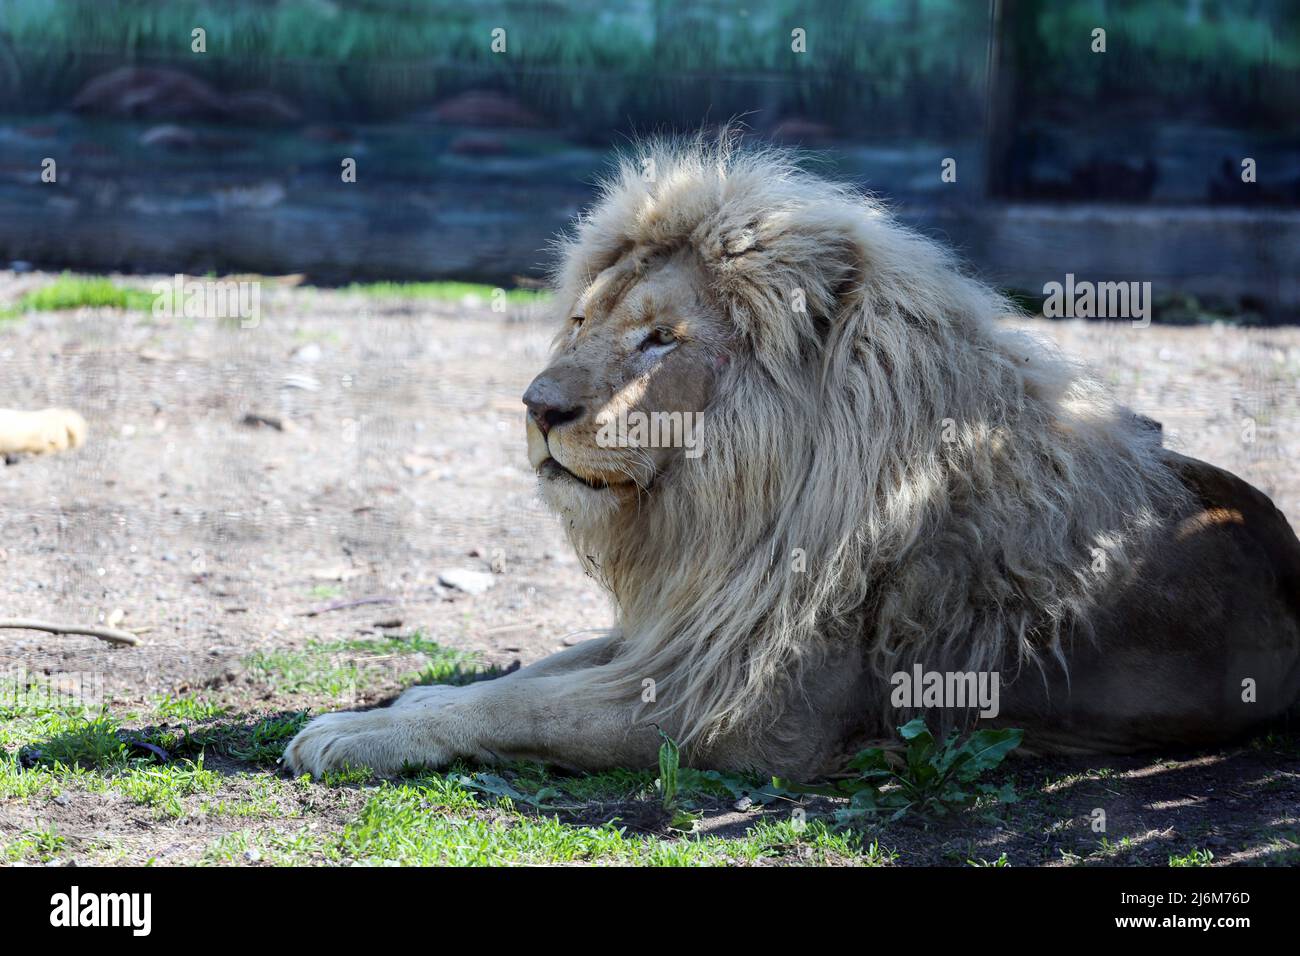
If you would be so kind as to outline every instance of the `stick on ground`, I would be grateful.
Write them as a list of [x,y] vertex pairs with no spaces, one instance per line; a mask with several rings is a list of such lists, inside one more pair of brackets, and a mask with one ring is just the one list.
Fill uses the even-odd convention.
[[397,603],[395,598],[380,596],[372,596],[359,599],[338,602],[300,612],[296,612],[296,616],[313,617],[324,613],[369,605],[382,604],[392,604]]
[[114,644],[136,646],[142,643],[135,634],[115,628],[94,626],[66,625],[28,619],[0,619],[0,629],[22,629],[42,631],[55,634],[73,634],[91,636]]

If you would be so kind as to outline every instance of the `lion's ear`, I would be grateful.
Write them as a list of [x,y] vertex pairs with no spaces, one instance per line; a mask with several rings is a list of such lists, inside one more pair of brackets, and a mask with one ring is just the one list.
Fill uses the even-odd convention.
[[826,272],[825,281],[829,284],[833,307],[830,318],[833,324],[840,324],[862,315],[867,291],[868,261],[864,247],[857,242],[844,241],[836,249],[837,255],[824,268]]
[[824,340],[835,332],[860,321],[864,310],[869,274],[869,253],[861,225],[856,216],[846,216],[843,209],[837,205],[800,220],[797,241],[791,243],[799,252],[799,274],[806,285],[808,309],[817,335]]
[[[808,226],[807,238],[819,251],[807,259],[808,274],[819,283],[827,302],[828,333],[853,335],[872,331],[880,321],[928,328],[938,317],[959,307],[968,292],[956,266],[942,249],[923,237],[897,226],[882,209],[870,203],[827,203],[823,214]],[[966,302],[968,307],[977,307],[978,303]]]
[[764,252],[764,247],[759,238],[760,221],[756,218],[738,228],[734,229],[723,235],[720,250],[721,256],[725,259],[733,260],[744,256]]
[[700,253],[717,280],[719,291],[739,307],[738,316],[785,318],[777,323],[782,337],[793,331],[797,337],[812,337],[824,342],[836,327],[863,311],[869,256],[859,211],[833,202],[786,207],[730,222],[713,222],[695,238]]

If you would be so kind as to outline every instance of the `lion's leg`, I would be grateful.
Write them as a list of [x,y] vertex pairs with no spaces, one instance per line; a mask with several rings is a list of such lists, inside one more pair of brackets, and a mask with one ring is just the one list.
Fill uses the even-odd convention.
[[[613,656],[619,637],[616,633],[589,640],[546,657],[501,679],[524,679],[561,674],[606,663]],[[408,688],[392,706],[408,706],[439,695],[443,690],[443,685],[425,685]]]
[[[537,760],[576,769],[653,765],[660,741],[655,727],[635,717],[636,701],[614,704],[589,691],[590,668],[566,670],[561,662],[550,671],[518,672],[506,677],[461,687],[439,686],[418,689],[419,693],[405,696],[394,706],[358,713],[335,713],[316,718],[291,742],[283,757],[291,770],[315,775],[346,766],[367,766],[381,773],[393,773],[408,765],[442,766],[460,757],[490,763],[521,759]],[[574,648],[592,655],[596,649]]]
[[[625,701],[593,691],[593,682],[616,649],[617,636],[585,643],[506,677],[461,687],[439,686],[412,689],[392,706],[366,712],[325,715],[311,722],[291,743],[284,756],[291,770],[316,774],[351,764],[390,774],[409,764],[444,765],[460,757],[491,763],[518,759],[535,760],[577,770],[654,766],[661,741],[660,730],[680,739],[680,728],[641,714],[641,685],[630,686]],[[799,690],[773,688],[769,703],[780,719],[755,722],[767,730],[753,735],[749,726],[690,749],[689,760],[692,766],[729,770],[763,770],[806,780],[836,764],[845,738],[860,721],[866,680],[857,646],[847,646],[839,654],[828,650],[823,665],[805,676]]]

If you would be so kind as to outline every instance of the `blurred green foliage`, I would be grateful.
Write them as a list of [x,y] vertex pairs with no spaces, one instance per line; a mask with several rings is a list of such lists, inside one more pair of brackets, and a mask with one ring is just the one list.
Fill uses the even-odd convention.
[[[968,127],[977,122],[985,67],[988,9],[962,0],[829,0],[813,5],[787,0],[741,4],[712,0],[681,4],[670,0],[511,2],[438,0],[281,0],[277,2],[197,2],[193,0],[63,0],[0,0],[0,98],[34,113],[65,106],[88,79],[123,63],[174,66],[201,76],[223,90],[272,89],[316,116],[355,119],[397,118],[465,89],[492,88],[511,94],[557,123],[602,135],[630,124],[644,131],[694,115],[720,121],[757,110],[888,126],[921,117],[931,126]],[[190,32],[198,25],[207,31],[207,54],[190,53]],[[791,53],[791,30],[806,30],[807,54]],[[492,30],[506,29],[507,54],[491,51]]]
[[[680,124],[683,115],[721,121],[737,115],[804,116],[860,132],[945,134],[979,129],[987,70],[991,5],[974,0],[759,0],[751,2],[639,0],[308,0],[0,0],[0,105],[12,113],[61,109],[88,79],[124,62],[175,66],[198,74],[224,90],[271,89],[320,118],[373,119],[399,117],[464,89],[493,88],[512,94],[556,123],[594,135]],[[1300,6],[1289,0],[1003,0],[1004,36],[1021,47],[1022,79],[1043,100],[1063,96],[1087,101],[1123,89],[1155,100],[1170,96],[1197,100],[1234,122],[1256,108],[1271,113],[1294,107],[1296,70],[1300,68]],[[1098,70],[1088,46],[1092,28],[1108,30],[1107,68]],[[207,54],[192,54],[189,35],[196,26],[207,31]],[[791,30],[806,30],[807,54],[791,53]],[[506,29],[506,54],[491,51],[493,29]]]

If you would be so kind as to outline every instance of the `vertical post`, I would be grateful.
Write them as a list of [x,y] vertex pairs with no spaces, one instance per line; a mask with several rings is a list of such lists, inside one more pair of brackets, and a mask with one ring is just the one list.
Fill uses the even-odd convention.
[[1015,31],[1010,28],[1018,13],[1024,15],[1027,11],[1018,10],[1018,0],[989,0],[989,33],[985,103],[985,198],[1005,197],[1014,193],[1011,150],[1014,142],[1014,119],[1017,114],[1017,56]]

